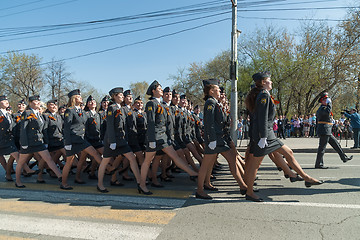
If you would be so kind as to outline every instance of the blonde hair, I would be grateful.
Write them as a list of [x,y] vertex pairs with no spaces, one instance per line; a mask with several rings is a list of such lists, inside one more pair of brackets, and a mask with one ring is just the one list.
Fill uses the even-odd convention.
[[75,106],[75,100],[76,102],[75,97],[78,95],[73,95],[72,97],[71,95],[71,99],[70,97],[67,104],[67,107],[71,107]]

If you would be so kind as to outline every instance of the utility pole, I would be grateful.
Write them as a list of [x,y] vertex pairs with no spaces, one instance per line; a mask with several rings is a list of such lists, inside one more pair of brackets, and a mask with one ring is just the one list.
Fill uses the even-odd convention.
[[238,75],[237,52],[237,41],[238,33],[240,33],[241,32],[237,30],[237,0],[231,0],[232,4],[232,22],[231,45],[231,57],[230,68],[231,90],[231,104],[230,111],[232,122],[231,128],[230,129],[231,137],[235,144],[236,147],[237,145],[237,131],[238,109],[238,101],[237,82]]

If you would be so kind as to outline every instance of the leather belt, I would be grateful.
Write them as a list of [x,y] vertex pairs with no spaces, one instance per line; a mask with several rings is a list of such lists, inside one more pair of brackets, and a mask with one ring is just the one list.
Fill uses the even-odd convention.
[[318,121],[318,124],[324,124],[333,125],[333,123],[321,121]]

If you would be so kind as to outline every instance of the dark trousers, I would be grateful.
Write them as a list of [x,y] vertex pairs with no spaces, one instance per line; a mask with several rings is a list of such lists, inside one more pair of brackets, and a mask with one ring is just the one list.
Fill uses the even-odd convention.
[[360,131],[360,128],[353,128],[353,134],[354,142],[354,146],[355,148],[359,148],[359,141],[360,133],[359,135]]
[[340,145],[336,139],[333,135],[319,135],[319,145],[317,153],[316,164],[315,162],[315,167],[323,166],[323,158],[325,151],[327,143],[329,143],[333,148],[339,155],[342,160],[345,159],[346,155]]
[[278,130],[279,134],[279,138],[287,139],[286,138],[285,133],[285,129],[282,127],[281,126]]

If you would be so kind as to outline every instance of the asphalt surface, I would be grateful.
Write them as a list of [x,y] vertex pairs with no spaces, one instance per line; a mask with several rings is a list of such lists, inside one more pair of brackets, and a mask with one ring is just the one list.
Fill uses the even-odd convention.
[[[324,159],[325,165],[330,168],[325,170],[314,169],[318,139],[292,138],[283,142],[293,149],[296,158],[307,173],[313,177],[326,181],[322,185],[306,188],[303,182],[290,183],[268,158],[265,158],[258,172],[258,181],[259,195],[265,200],[264,204],[245,201],[230,173],[224,159],[219,159],[223,166],[222,170],[217,173],[213,184],[219,188],[219,192],[209,192],[213,200],[201,200],[194,198],[196,183],[192,182],[185,173],[177,173],[172,183],[162,183],[166,186],[161,189],[150,188],[154,195],[146,196],[137,194],[136,182],[126,182],[124,187],[114,187],[107,185],[110,193],[102,194],[96,191],[96,181],[86,179],[85,173],[83,179],[87,181],[86,186],[73,184],[73,175],[69,182],[75,189],[71,191],[60,190],[58,181],[45,175],[46,184],[36,184],[36,176],[22,179],[27,189],[16,189],[13,183],[0,179],[0,216],[2,220],[0,227],[0,239],[360,239],[359,227],[360,223],[360,150],[351,150],[352,141],[348,141],[348,147],[345,147],[345,141],[340,142],[349,155],[354,155],[354,159],[344,164],[337,155],[328,149]],[[246,139],[239,147],[242,151],[246,145]],[[4,174],[2,169],[0,174]]]

